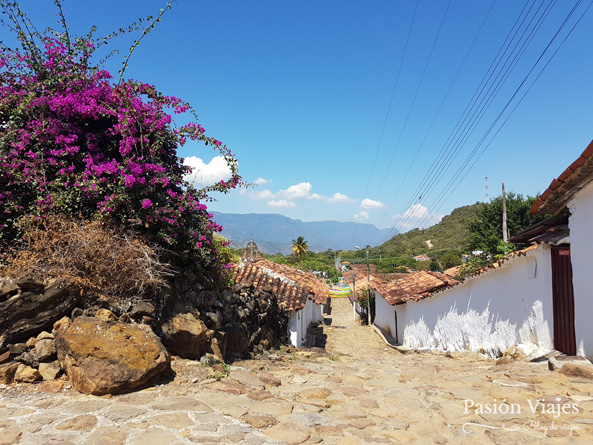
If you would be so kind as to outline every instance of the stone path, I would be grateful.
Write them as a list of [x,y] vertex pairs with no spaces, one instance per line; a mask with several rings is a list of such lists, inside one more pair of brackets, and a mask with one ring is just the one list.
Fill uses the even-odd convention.
[[309,443],[339,444],[380,443],[497,444],[520,443],[593,443],[593,380],[548,371],[546,360],[538,363],[518,362],[501,365],[475,354],[403,353],[384,344],[371,328],[354,324],[351,305],[344,299],[332,301],[333,311],[316,337],[325,349],[273,351],[256,359],[233,363],[229,377],[221,379],[199,363],[178,359],[173,364],[176,375],[173,380],[135,393],[109,397],[83,396],[69,387],[68,382],[59,381],[30,385],[11,385],[0,388],[0,444],[142,444],[240,443],[249,444]]

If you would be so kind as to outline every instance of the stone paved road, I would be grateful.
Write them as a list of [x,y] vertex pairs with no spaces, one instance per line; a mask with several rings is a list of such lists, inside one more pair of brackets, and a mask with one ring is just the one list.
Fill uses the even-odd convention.
[[402,353],[385,345],[371,328],[356,325],[352,319],[352,310],[347,300],[333,300],[333,311],[316,338],[326,349],[274,351],[255,360],[235,362],[229,376],[219,381],[208,377],[210,370],[195,362],[177,359],[173,364],[176,375],[173,381],[130,394],[110,397],[84,396],[69,388],[68,382],[52,382],[33,385],[10,386],[0,389],[0,444],[142,444],[241,443],[252,444],[301,443],[347,444],[370,443],[506,444],[513,443],[593,443],[593,380],[548,371],[546,363],[516,362],[500,365],[474,354]]

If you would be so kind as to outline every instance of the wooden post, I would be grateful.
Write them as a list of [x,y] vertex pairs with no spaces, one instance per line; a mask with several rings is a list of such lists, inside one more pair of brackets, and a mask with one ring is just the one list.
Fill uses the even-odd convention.
[[507,215],[506,202],[506,196],[504,182],[503,180],[502,185],[502,190],[503,208],[502,223],[503,241],[508,243]]
[[369,256],[369,252],[368,245],[366,251],[367,273],[367,282],[368,298],[367,303],[368,301],[368,325],[371,326],[371,296],[370,277]]

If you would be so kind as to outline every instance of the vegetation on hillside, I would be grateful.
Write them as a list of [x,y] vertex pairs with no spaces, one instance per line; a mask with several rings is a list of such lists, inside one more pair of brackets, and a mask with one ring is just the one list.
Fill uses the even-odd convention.
[[[502,196],[494,198],[490,203],[479,203],[455,209],[434,226],[422,230],[416,229],[395,236],[381,245],[370,249],[370,262],[377,265],[378,272],[403,272],[408,269],[423,270],[442,270],[462,265],[461,255],[477,251],[483,251],[483,257],[475,259],[461,269],[467,275],[518,248],[524,247],[502,242]],[[529,209],[536,198],[524,196],[510,192],[507,196],[507,223],[510,237],[545,218],[544,216],[530,214]],[[345,251],[341,253],[342,258],[357,263],[365,263],[365,251]],[[412,258],[418,255],[428,255],[432,261],[420,262]]]
[[[378,270],[384,272],[402,272],[404,267],[420,270],[429,269],[430,262],[416,262],[412,257],[418,255],[425,254],[439,261],[444,257],[451,255],[461,258],[461,254],[468,250],[468,243],[469,229],[466,222],[475,216],[482,204],[476,204],[460,207],[454,210],[451,214],[446,216],[437,224],[426,229],[414,229],[402,234],[396,235],[381,245],[370,249],[370,261],[378,266]],[[342,251],[341,257],[355,263],[365,263],[365,251],[358,251]]]
[[301,255],[284,255],[280,254],[270,255],[265,255],[265,258],[276,263],[289,265],[304,271],[311,272],[317,275],[321,278],[325,278],[330,283],[337,283],[341,274],[335,267],[335,252],[329,250],[325,252],[317,253],[309,251]]

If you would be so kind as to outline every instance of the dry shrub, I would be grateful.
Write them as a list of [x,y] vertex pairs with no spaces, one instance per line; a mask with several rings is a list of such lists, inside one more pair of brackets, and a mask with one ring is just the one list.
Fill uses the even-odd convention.
[[52,215],[42,219],[27,218],[20,221],[19,225],[23,235],[21,248],[16,250],[4,273],[10,276],[20,276],[27,273],[49,277],[66,277],[77,283],[85,290],[108,295],[119,299],[139,297],[153,299],[159,296],[159,292],[166,284],[166,277],[174,274],[169,264],[159,261],[159,248],[148,246],[132,234],[99,221],[84,221],[74,220],[62,215]]

